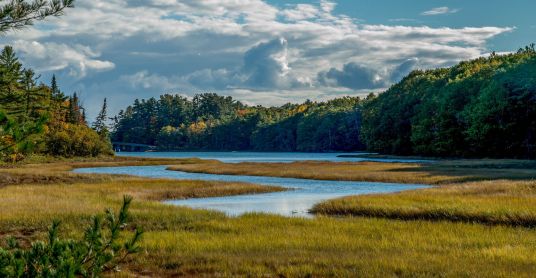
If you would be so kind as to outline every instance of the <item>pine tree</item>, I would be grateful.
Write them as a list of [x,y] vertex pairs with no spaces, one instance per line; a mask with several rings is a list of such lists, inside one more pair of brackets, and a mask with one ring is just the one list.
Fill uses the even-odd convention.
[[80,240],[64,239],[59,236],[59,228],[61,223],[57,220],[53,222],[48,232],[48,237],[46,241],[33,241],[30,248],[23,248],[14,237],[9,237],[7,241],[7,248],[0,247],[0,277],[101,277],[116,270],[132,256],[142,250],[139,244],[143,231],[137,226],[127,239],[126,235],[131,229],[128,221],[130,217],[129,210],[133,198],[129,196],[124,196],[122,206],[118,214],[108,208],[105,214],[92,217],[90,225],[86,229]]
[[79,103],[79,99],[76,93],[76,91],[69,99],[69,105],[67,119],[68,122],[74,124],[79,124],[83,122],[83,119]]
[[[30,122],[27,117],[34,112],[30,107],[37,102],[31,99],[37,95],[47,93],[48,88],[41,86],[40,92],[36,94],[33,73],[26,72],[23,80],[22,65],[16,57],[12,47],[6,46],[0,54],[0,157],[4,157],[11,152],[17,156],[19,150],[28,149],[31,144],[29,138],[42,132],[44,125],[47,120],[44,116],[36,114]],[[66,8],[74,7],[74,0],[12,0],[10,1],[0,1],[0,35],[14,29],[19,29],[32,24],[37,20],[42,20],[50,16],[61,16]],[[28,86],[24,89],[25,81]]]
[[30,69],[24,69],[22,78],[21,82],[23,86],[23,96],[25,104],[25,111],[26,117],[31,118],[36,118],[43,114],[47,110],[49,106],[50,91],[44,86],[37,86],[37,80],[39,76],[36,77],[34,72]]
[[52,92],[52,95],[54,95],[58,93],[59,91],[59,87],[58,87],[56,78],[55,74],[53,74],[50,87]]
[[95,131],[103,138],[107,138],[109,134],[109,130],[106,123],[107,117],[107,99],[105,98],[103,102],[103,106],[96,119],[92,126]]
[[[47,117],[39,113],[39,99],[37,99],[40,93],[36,90],[34,74],[32,70],[22,70],[22,66],[15,54],[12,47],[6,46],[0,54],[0,158],[6,160],[16,161],[23,158],[22,153],[31,151],[35,145],[30,139],[43,131],[43,127]],[[7,154],[13,155],[8,159]]]
[[22,65],[19,61],[12,47],[7,45],[0,53],[0,109],[3,109],[7,114],[21,116],[25,111],[24,106],[20,104],[24,103],[21,85],[19,81],[22,77]]
[[61,92],[57,83],[56,77],[54,74],[51,81],[50,89],[51,87],[51,96],[53,101],[60,102],[60,103],[65,101],[67,98],[63,92]]

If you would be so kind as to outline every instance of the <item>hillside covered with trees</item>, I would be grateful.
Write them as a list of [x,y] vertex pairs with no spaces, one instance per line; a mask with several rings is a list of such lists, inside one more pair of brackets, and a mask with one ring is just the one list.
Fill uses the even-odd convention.
[[138,100],[115,117],[113,140],[117,141],[155,145],[161,150],[234,150],[283,151],[351,151],[368,150],[386,154],[455,157],[536,157],[536,52],[533,45],[508,55],[496,55],[463,62],[453,67],[413,72],[385,92],[362,99],[355,97],[346,97],[324,102],[307,102],[300,104],[288,104],[278,107],[247,106],[231,98],[209,93],[198,95],[191,99],[176,95],[163,95],[158,99]]
[[422,71],[415,71],[385,92],[364,104],[361,137],[369,150],[388,154],[465,157],[503,157],[536,158],[536,52],[533,44],[513,54],[499,56],[494,54],[489,57],[461,63],[451,68]]

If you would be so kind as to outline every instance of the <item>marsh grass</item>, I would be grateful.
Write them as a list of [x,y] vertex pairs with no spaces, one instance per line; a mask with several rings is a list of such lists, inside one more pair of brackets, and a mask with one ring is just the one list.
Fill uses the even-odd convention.
[[30,160],[17,164],[4,164],[0,165],[0,187],[8,185],[25,184],[53,184],[64,183],[87,182],[92,183],[110,181],[115,176],[109,175],[97,175],[77,174],[69,171],[78,168],[103,167],[126,166],[145,166],[175,164],[195,164],[200,163],[209,164],[215,162],[208,160],[201,160],[196,158],[186,159],[179,159],[140,158],[112,157],[107,156],[100,159],[96,158],[77,158],[69,160],[44,157],[46,158],[39,157],[39,161],[44,160],[46,163],[35,163],[35,160]]
[[318,218],[313,220],[293,219],[266,215],[253,214],[231,219],[214,220],[191,230],[150,232],[145,242],[146,249],[158,260],[157,265],[151,266],[155,261],[140,256],[137,263],[148,273],[159,272],[189,276],[200,276],[204,275],[226,277],[244,276],[255,277],[405,277],[512,277],[529,277],[536,268],[534,255],[536,234],[530,230],[456,223],[418,221],[414,222],[359,218],[349,219]]
[[[0,240],[12,234],[27,244],[31,240],[44,238],[47,227],[54,218],[63,221],[61,233],[72,237],[81,236],[81,228],[88,224],[92,215],[106,208],[120,205],[123,194],[129,194],[135,197],[131,210],[132,222],[146,230],[142,242],[144,252],[132,258],[118,276],[174,277],[178,276],[257,277],[428,277],[432,276],[443,277],[531,277],[536,270],[536,231],[527,228],[438,221],[405,221],[377,218],[348,217],[336,218],[320,216],[313,219],[288,218],[262,214],[249,214],[234,218],[227,217],[222,213],[161,204],[161,199],[217,196],[265,192],[282,189],[248,184],[137,178],[125,176],[91,175],[74,175],[71,179],[54,181],[43,185],[39,178],[28,178],[27,182],[9,184],[0,189]],[[461,198],[477,201],[493,198],[484,207],[505,198],[499,205],[506,210],[508,198],[533,198],[534,190],[530,181],[521,181],[511,185],[509,180],[444,185],[431,189],[381,196],[362,196],[372,200],[371,204],[387,206],[391,201],[393,208],[405,206],[406,202],[417,204],[433,203],[437,194],[454,205]],[[103,161],[52,162],[44,164],[21,165],[17,168],[2,168],[0,173],[7,175],[51,176],[66,177],[72,175],[68,170],[79,167],[169,164],[199,164],[199,161],[149,161],[132,159]],[[422,202],[417,199],[421,193],[432,198]],[[526,209],[533,210],[533,203],[527,203]],[[213,167],[220,166],[218,162],[208,162]],[[523,208],[520,201],[513,209]],[[364,164],[371,168],[378,165]],[[482,208],[474,206],[475,212]],[[397,170],[405,165],[396,165]]]
[[486,180],[505,179],[515,180],[536,179],[536,167],[535,162],[511,160],[447,160],[421,164],[415,163],[348,162],[329,162],[307,161],[288,163],[223,163],[219,162],[203,163],[194,163],[171,166],[167,169],[180,171],[215,174],[264,176],[286,177],[310,179],[327,180],[361,181],[403,183],[432,184],[444,184]]
[[420,190],[402,192],[397,194],[381,195],[352,196],[324,202],[313,207],[312,212],[319,214],[332,215],[345,215],[375,217],[406,220],[435,220],[461,221],[497,225],[505,225],[531,227],[536,227],[536,181],[521,181],[498,180],[494,181],[473,182],[461,184],[444,185],[440,187]]
[[177,209],[173,206],[163,205],[162,200],[265,193],[286,190],[279,187],[263,186],[246,183],[236,183],[222,182],[156,179],[152,180],[128,177],[110,177],[104,181],[97,181],[93,179],[91,183],[81,182],[53,184],[44,185],[40,184],[21,184],[7,186],[0,190],[0,242],[8,236],[14,236],[25,243],[38,238],[42,238],[47,228],[53,220],[59,220],[64,223],[63,227],[69,233],[76,235],[81,232],[78,227],[87,226],[92,216],[103,211],[107,208],[119,206],[121,202],[121,196],[127,194],[133,196],[136,200],[131,209],[134,223],[149,231],[162,229],[170,226],[186,228],[191,222],[225,217],[222,213],[207,211],[201,211],[184,208],[180,209],[181,214],[176,214]]
[[480,276],[496,277],[513,275],[529,277],[536,269],[536,234],[533,230],[498,226],[490,227],[473,224],[419,221],[401,221],[380,219],[350,218],[339,219],[323,217],[312,219],[289,218],[260,214],[248,214],[234,219],[217,212],[165,205],[156,200],[168,197],[171,191],[175,198],[197,196],[236,194],[239,187],[249,192],[260,189],[251,184],[221,184],[212,182],[192,181],[153,180],[122,177],[110,182],[89,184],[81,183],[54,185],[13,185],[0,189],[0,211],[0,236],[15,235],[28,244],[29,240],[43,238],[47,227],[54,218],[63,221],[61,233],[73,237],[80,236],[80,228],[88,224],[92,215],[106,208],[118,206],[124,193],[136,196],[131,211],[133,223],[144,228],[146,232],[141,243],[145,251],[130,260],[122,273],[126,277],[137,275],[154,277],[177,276],[216,276],[225,277],[248,276],[276,276],[293,277],[316,276],[363,276],[374,277],[397,276],[405,277],[426,276]]

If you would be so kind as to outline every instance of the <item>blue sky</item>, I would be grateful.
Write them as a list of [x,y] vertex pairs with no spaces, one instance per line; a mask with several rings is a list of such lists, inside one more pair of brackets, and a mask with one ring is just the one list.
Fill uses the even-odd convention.
[[[412,0],[407,1],[393,0],[343,0],[338,2],[336,12],[346,14],[370,24],[400,24],[414,26],[424,25],[434,27],[446,26],[456,28],[460,28],[468,26],[476,27],[487,26],[507,26],[516,27],[515,32],[508,33],[491,40],[487,46],[496,51],[511,51],[536,41],[536,22],[533,17],[536,10],[536,1],[526,0],[489,0],[485,1],[479,0],[452,0],[448,1]],[[420,14],[424,11],[428,11],[438,7],[447,7],[458,12],[434,16],[425,16]],[[284,5],[289,2],[293,3],[297,1],[270,1],[277,5]]]
[[36,68],[45,83],[55,73],[65,93],[79,92],[91,118],[96,114],[104,97],[108,98],[112,114],[124,108],[136,98],[155,97],[163,93],[177,93],[189,96],[202,92],[214,92],[232,96],[249,104],[278,105],[288,102],[298,102],[306,99],[321,100],[347,95],[361,95],[384,90],[412,70],[450,66],[460,61],[486,55],[492,51],[509,52],[536,41],[536,24],[531,17],[536,8],[536,1],[520,0],[503,1],[495,0],[448,1],[432,0],[340,0],[290,1],[268,0],[78,0],[76,6],[63,17],[42,22],[21,32],[9,33],[1,39],[0,43],[13,45],[26,66]]
[[[441,27],[446,26],[454,28],[490,26],[507,26],[516,27],[515,31],[497,37],[489,41],[488,48],[497,51],[511,51],[536,41],[536,22],[534,18],[534,11],[536,11],[536,1],[526,0],[453,0],[447,1],[409,0],[339,0],[334,13],[345,14],[365,23],[374,24],[421,26]],[[447,7],[457,12],[433,16],[422,15],[423,11],[428,11],[440,7]],[[267,2],[280,7],[305,2],[299,0],[287,1],[271,0]],[[316,1],[307,1],[313,3]]]

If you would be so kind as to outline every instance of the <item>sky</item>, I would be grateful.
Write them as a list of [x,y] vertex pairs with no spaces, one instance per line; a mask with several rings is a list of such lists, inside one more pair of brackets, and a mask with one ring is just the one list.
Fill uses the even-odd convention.
[[536,23],[532,18],[536,2],[531,0],[443,0],[318,0],[268,1],[254,0],[77,0],[75,9],[69,9],[64,16],[43,21],[23,30],[8,33],[0,39],[0,44],[12,45],[26,67],[31,67],[41,74],[41,81],[47,84],[54,73],[62,89],[66,94],[78,93],[90,119],[99,112],[104,97],[108,99],[109,113],[113,115],[137,99],[156,97],[164,93],[192,96],[199,93],[212,92],[231,96],[247,104],[276,105],[307,100],[323,100],[348,95],[363,95],[384,90],[401,79],[412,70],[451,66],[462,60],[488,55],[491,51],[510,52],[536,41]]

